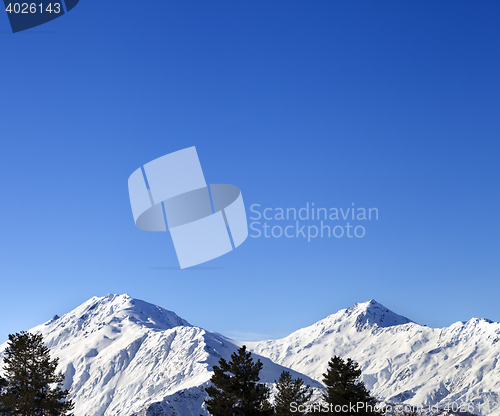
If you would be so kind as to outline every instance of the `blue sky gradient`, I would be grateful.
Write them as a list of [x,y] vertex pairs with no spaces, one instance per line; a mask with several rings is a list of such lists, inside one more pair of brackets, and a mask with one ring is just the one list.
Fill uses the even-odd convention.
[[[373,299],[421,324],[439,327],[478,316],[500,321],[499,157],[500,153],[500,3],[493,1],[193,1],[99,2],[83,0],[68,14],[37,28],[11,35],[6,13],[0,13],[1,78],[0,103],[2,154],[1,196],[0,339],[65,313],[92,296],[123,292],[174,311],[191,323],[232,337],[257,339],[283,336],[352,304]],[[366,236],[360,239],[323,239],[249,238],[241,247],[196,269],[180,270],[169,234],[144,232],[135,228],[128,198],[127,178],[135,169],[159,156],[191,146],[196,146],[207,182],[239,185],[250,217],[249,206],[300,208],[313,201],[316,207],[378,207],[380,219],[366,223]]]

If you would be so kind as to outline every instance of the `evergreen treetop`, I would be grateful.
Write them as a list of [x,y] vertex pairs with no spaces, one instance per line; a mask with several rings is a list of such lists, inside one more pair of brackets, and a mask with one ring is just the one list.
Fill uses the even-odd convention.
[[231,355],[231,359],[229,363],[222,357],[219,361],[219,366],[213,366],[214,373],[211,379],[213,385],[205,389],[210,398],[206,400],[207,409],[212,416],[264,416],[271,413],[268,403],[269,390],[263,383],[258,383],[260,379],[259,374],[263,366],[259,359],[255,364],[251,357],[251,353],[246,351],[246,346],[243,346],[236,352]]
[[309,385],[305,385],[301,378],[292,379],[291,373],[287,371],[283,371],[280,376],[279,380],[275,382],[277,393],[275,397],[274,411],[277,416],[289,416],[305,414],[305,410],[301,412],[300,409],[305,409],[305,407],[310,400],[313,393]]
[[327,392],[323,397],[325,401],[329,404],[330,408],[335,410],[333,413],[340,416],[349,416],[354,413],[351,409],[356,408],[356,415],[365,416],[378,416],[382,414],[376,409],[377,401],[370,395],[363,382],[358,380],[361,375],[361,371],[358,364],[349,358],[345,361],[338,356],[334,356],[328,363],[329,367],[327,371],[323,376],[323,381],[327,388]]

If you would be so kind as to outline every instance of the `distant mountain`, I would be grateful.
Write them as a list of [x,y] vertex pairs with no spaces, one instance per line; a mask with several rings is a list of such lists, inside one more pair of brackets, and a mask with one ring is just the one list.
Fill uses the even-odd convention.
[[301,329],[282,339],[247,344],[254,352],[267,357],[277,363],[295,370],[321,381],[329,360],[334,355],[351,358],[359,363],[363,372],[362,379],[370,391],[380,400],[428,406],[435,405],[441,408],[455,409],[460,405],[479,415],[500,415],[500,324],[484,319],[472,319],[466,322],[458,322],[447,328],[435,329],[419,325],[393,312],[373,300],[365,303],[358,303],[350,308],[342,310],[306,328]]
[[[165,415],[194,416],[207,413],[203,404],[206,395],[204,388],[209,384],[212,368],[222,356],[229,361],[231,353],[237,350],[238,346],[222,336],[191,325],[173,312],[126,295],[109,295],[101,298],[95,297],[61,317],[56,316],[47,323],[33,328],[31,332],[42,333],[52,356],[61,358],[59,368],[65,375],[65,388],[70,388],[70,396],[75,402],[75,416],[161,416]],[[262,382],[273,383],[285,368],[253,353],[255,361],[260,358],[264,365],[261,375]],[[301,377],[316,388],[321,388],[321,384],[293,371],[293,377]],[[5,349],[6,343],[0,346],[0,352]]]

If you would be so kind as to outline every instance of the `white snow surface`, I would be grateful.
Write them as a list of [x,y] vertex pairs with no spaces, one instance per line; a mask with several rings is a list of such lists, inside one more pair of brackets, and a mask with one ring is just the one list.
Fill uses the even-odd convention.
[[458,322],[446,328],[436,329],[420,325],[394,313],[372,299],[340,311],[308,327],[301,329],[282,339],[257,342],[245,343],[251,350],[280,364],[300,372],[320,381],[327,368],[329,359],[334,355],[352,359],[359,363],[363,372],[362,379],[367,387],[377,399],[394,403],[402,402],[414,405],[450,407],[458,405],[467,406],[474,414],[500,416],[500,367],[498,363],[500,356],[500,323],[474,318],[466,322]]
[[[213,367],[222,356],[229,361],[231,354],[239,347],[225,337],[191,325],[173,312],[126,295],[108,295],[104,297],[94,297],[61,317],[56,316],[51,320],[30,330],[34,333],[41,333],[53,357],[60,357],[58,370],[65,374],[65,388],[70,389],[70,397],[75,403],[74,416],[155,416],[169,415],[190,416],[207,415],[203,402],[206,396],[204,388],[208,386]],[[266,358],[252,354],[255,361],[260,358],[264,365],[261,375],[261,381],[272,384],[284,370],[288,370]],[[317,381],[291,370],[293,377],[300,377],[317,389],[316,396],[323,387]],[[0,368],[3,368],[2,352],[0,354]],[[0,348],[3,353],[8,343],[4,343]]]
[[[373,300],[340,311],[306,328],[301,329],[282,339],[257,342],[236,342],[215,333],[193,326],[172,312],[126,295],[109,295],[93,298],[61,317],[56,316],[51,320],[32,329],[32,333],[42,333],[53,357],[59,357],[59,370],[65,374],[65,385],[75,403],[75,416],[189,416],[208,415],[203,403],[213,368],[223,356],[227,361],[239,345],[246,344],[253,353],[254,360],[260,359],[264,365],[260,380],[272,384],[284,370],[291,369],[292,377],[299,377],[315,388],[315,398],[319,397],[322,387],[320,382],[332,356],[350,357],[359,363],[363,372],[362,379],[373,395],[386,402],[428,406],[437,405],[441,408],[455,404],[471,406],[477,415],[500,416],[500,376],[497,364],[500,356],[500,324],[476,318],[439,329],[422,326],[392,312]],[[0,368],[3,367],[2,353],[8,343],[0,345]]]

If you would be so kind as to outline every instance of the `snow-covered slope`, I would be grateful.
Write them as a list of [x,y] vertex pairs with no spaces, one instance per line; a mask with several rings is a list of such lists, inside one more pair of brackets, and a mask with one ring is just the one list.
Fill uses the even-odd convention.
[[467,407],[477,415],[500,415],[500,335],[500,324],[483,319],[472,319],[467,322],[458,322],[447,328],[435,329],[419,325],[404,317],[397,315],[373,300],[340,311],[306,328],[301,329],[282,339],[247,344],[254,351],[284,366],[289,367],[320,381],[332,355],[352,358],[359,363],[363,372],[362,380],[376,397],[383,400],[428,406],[437,404],[440,408],[462,405],[462,409]]
[[[59,368],[65,375],[65,387],[70,389],[70,397],[75,401],[75,416],[112,416],[173,415],[185,416],[207,414],[203,407],[203,402],[206,396],[204,390],[211,376],[212,366],[217,364],[221,356],[229,361],[231,355],[238,347],[229,340],[219,335],[191,325],[174,313],[142,301],[133,299],[127,295],[109,295],[102,298],[95,297],[60,318],[56,316],[47,323],[33,328],[31,332],[42,333],[52,355],[60,358]],[[255,354],[254,359],[260,358],[264,365],[261,375],[261,381],[272,383],[285,368]],[[308,383],[321,388],[319,383],[293,371],[294,378],[300,376]],[[7,344],[2,344],[0,351],[4,350]]]
[[[260,380],[271,384],[286,367],[293,369],[292,376],[301,378],[318,389],[329,360],[334,355],[352,358],[360,364],[363,371],[363,381],[376,397],[387,402],[403,402],[414,405],[469,408],[474,414],[500,416],[500,375],[498,362],[500,357],[500,324],[483,319],[472,319],[467,322],[459,322],[447,328],[435,329],[419,325],[390,311],[373,300],[340,311],[309,327],[296,331],[284,339],[245,344],[254,351],[254,360],[260,358],[264,365]],[[174,313],[126,295],[110,295],[101,298],[95,297],[61,317],[56,317],[30,331],[42,333],[53,356],[61,358],[59,368],[66,376],[65,383],[76,405],[75,416],[137,416],[162,415],[196,416],[207,413],[202,404],[206,396],[204,389],[209,383],[213,366],[223,357],[227,360],[238,347],[236,343],[222,336],[191,325]]]

